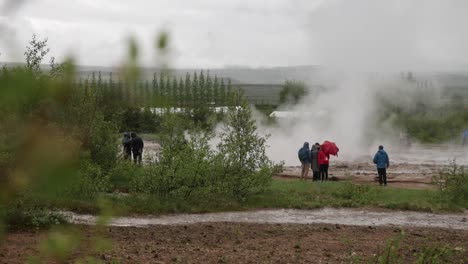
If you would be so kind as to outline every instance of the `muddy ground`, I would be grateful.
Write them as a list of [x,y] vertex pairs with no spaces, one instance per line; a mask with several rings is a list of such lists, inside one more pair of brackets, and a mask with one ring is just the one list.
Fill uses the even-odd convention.
[[[387,178],[390,186],[399,188],[422,189],[428,189],[432,188],[431,181],[432,177],[448,167],[454,161],[459,165],[468,165],[468,148],[454,145],[414,145],[410,147],[403,147],[387,150],[390,157],[390,166],[387,172]],[[377,174],[375,166],[372,162],[372,155],[365,155],[352,157],[346,156],[331,157],[330,162],[329,177],[333,177],[337,180],[349,180],[356,183],[375,183]],[[277,175],[278,177],[289,178],[299,178],[301,170],[299,166],[285,166],[283,172]],[[312,177],[311,170],[308,177]]]
[[[377,256],[382,255],[388,241],[400,234],[400,229],[396,227],[364,227],[316,224],[312,225],[284,224],[207,223],[202,224],[167,226],[152,226],[148,228],[124,227],[108,227],[102,230],[88,226],[78,226],[83,238],[81,247],[75,251],[69,261],[90,255],[108,263],[115,261],[119,263],[350,263],[354,260],[372,261]],[[403,264],[415,259],[414,255],[425,247],[435,245],[446,246],[457,254],[451,258],[448,263],[468,263],[468,231],[445,229],[419,228],[406,228],[404,238],[398,251],[405,259]],[[38,255],[37,243],[45,237],[45,232],[18,232],[8,235],[0,249],[0,263],[23,263],[30,255]],[[91,245],[96,236],[103,236],[112,240],[112,248],[102,252],[93,252]],[[51,258],[46,260],[47,264],[52,262]]]
[[[439,170],[444,167],[440,165],[428,164],[419,165],[421,164],[396,163],[392,165],[387,171],[387,183],[392,187],[414,189],[429,189],[433,188],[431,181],[433,176],[439,173]],[[329,179],[332,179],[340,181],[346,180],[356,183],[376,183],[377,172],[374,165],[369,162],[357,162],[335,161],[331,163],[329,170]],[[277,177],[295,179],[300,178],[301,168],[298,166],[285,166],[282,172],[277,175]],[[312,171],[310,171],[308,176],[310,181],[312,178]]]

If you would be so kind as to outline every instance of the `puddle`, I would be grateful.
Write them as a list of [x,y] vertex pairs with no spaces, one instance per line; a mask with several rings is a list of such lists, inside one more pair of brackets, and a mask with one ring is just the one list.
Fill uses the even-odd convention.
[[[403,226],[441,228],[468,230],[468,212],[461,214],[436,214],[428,213],[399,211],[385,212],[380,212],[352,209],[336,209],[327,208],[316,210],[267,210],[243,212],[231,212],[200,214],[191,214],[169,215],[154,217],[116,217],[111,220],[109,226],[134,227],[146,227],[154,225],[183,225],[212,222],[258,223],[266,223],[273,224],[277,223],[286,224],[312,224],[316,223],[361,226]],[[76,224],[95,225],[97,217],[90,215],[83,215],[70,212],[63,212],[64,215],[69,218],[70,222]]]

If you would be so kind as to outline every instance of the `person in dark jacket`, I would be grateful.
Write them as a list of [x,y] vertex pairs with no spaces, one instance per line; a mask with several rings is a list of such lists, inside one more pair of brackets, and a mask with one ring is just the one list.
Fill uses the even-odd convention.
[[319,181],[320,179],[320,167],[318,161],[318,154],[320,149],[320,145],[319,143],[315,143],[312,147],[311,152],[311,168],[313,172],[313,181]]
[[375,155],[373,161],[377,168],[379,180],[379,184],[382,185],[382,183],[385,187],[387,184],[386,170],[389,166],[389,159],[388,155],[385,151],[383,146],[381,144],[378,151]]
[[130,133],[128,132],[124,132],[122,141],[123,149],[124,159],[126,160],[130,159],[132,154],[131,145],[131,140]]
[[328,177],[329,159],[329,154],[325,154],[325,153],[322,148],[319,150],[318,157],[318,161],[320,168],[321,181],[328,181]]
[[132,132],[131,135],[131,145],[133,156],[134,162],[137,163],[141,163],[142,159],[143,150],[144,146],[143,140],[139,137],[137,135],[135,132]]
[[306,179],[308,175],[308,172],[310,168],[310,161],[311,163],[310,157],[310,153],[309,144],[310,143],[306,142],[302,145],[304,146],[299,150],[298,155],[299,159],[301,163],[301,179]]

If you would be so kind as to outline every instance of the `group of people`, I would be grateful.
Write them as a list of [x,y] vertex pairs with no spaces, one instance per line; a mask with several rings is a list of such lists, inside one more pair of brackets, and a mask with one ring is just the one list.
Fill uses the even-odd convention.
[[[301,175],[301,179],[305,180],[308,176],[309,169],[312,169],[313,173],[313,181],[328,181],[329,154],[324,152],[319,143],[314,144],[310,150],[309,147],[309,143],[305,142],[302,148],[298,151],[298,156],[302,166]],[[373,162],[376,166],[380,185],[387,186],[387,178],[386,171],[390,164],[389,157],[382,145],[380,145],[376,154],[374,155]]]
[[140,163],[142,162],[142,158],[144,145],[143,140],[134,132],[128,133],[130,132],[125,132],[123,136],[122,142],[123,148],[124,159],[128,160],[132,158],[132,153],[133,155],[133,159],[135,163]]
[[314,144],[310,150],[309,147],[309,143],[305,142],[303,146],[299,151],[298,155],[300,161],[302,165],[301,178],[305,180],[308,176],[309,169],[312,169],[313,175],[313,181],[328,181],[328,174],[329,160],[330,156],[321,149],[321,145],[318,143]]

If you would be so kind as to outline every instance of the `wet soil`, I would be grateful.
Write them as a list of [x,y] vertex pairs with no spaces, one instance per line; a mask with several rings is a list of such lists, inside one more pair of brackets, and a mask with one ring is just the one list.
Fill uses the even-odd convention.
[[[387,182],[390,187],[414,189],[429,189],[433,188],[431,181],[432,177],[438,174],[440,170],[444,168],[442,165],[426,164],[421,165],[404,163],[394,163],[387,171]],[[364,184],[377,183],[377,170],[375,169],[375,165],[370,162],[357,162],[335,161],[331,163],[329,170],[329,179],[340,181],[350,181],[355,183]],[[300,177],[301,169],[299,166],[286,166],[281,173],[277,174],[275,177],[296,179]],[[310,170],[308,177],[308,179],[312,180],[312,173]]]
[[[388,241],[400,235],[400,227],[377,227],[313,224],[258,224],[236,223],[203,223],[188,225],[157,225],[146,228],[128,227],[109,227],[102,229],[89,226],[79,226],[83,245],[74,251],[68,262],[87,256],[92,256],[106,263],[353,263],[359,260],[374,263],[375,258],[383,254]],[[448,259],[448,263],[466,263],[468,259],[468,231],[464,230],[421,228],[408,227],[404,229],[405,235],[398,253],[404,260],[400,263],[409,263],[415,259],[414,255],[425,247],[437,245],[439,247],[447,245],[449,249],[457,253]],[[8,235],[0,248],[0,263],[22,263],[30,256],[39,256],[38,243],[46,236],[46,231],[39,232],[17,232]],[[105,251],[96,252],[91,245],[98,235],[112,240],[112,247]],[[44,263],[54,263],[54,259],[44,259]]]
[[[459,165],[468,165],[468,149],[460,146],[452,145],[415,145],[410,147],[398,147],[393,149],[387,150],[390,157],[390,166],[387,170],[387,179],[390,186],[398,188],[423,189],[432,189],[431,180],[433,176],[438,174],[442,170],[446,168],[454,161]],[[340,181],[347,180],[357,183],[375,183],[377,174],[375,166],[372,162],[372,155],[368,155],[356,156],[352,157],[342,156],[337,157],[331,156],[329,172],[329,178],[333,178]],[[283,172],[279,173],[276,177],[289,178],[299,178],[301,170],[299,166],[285,166]],[[313,177],[310,170],[309,178]]]

